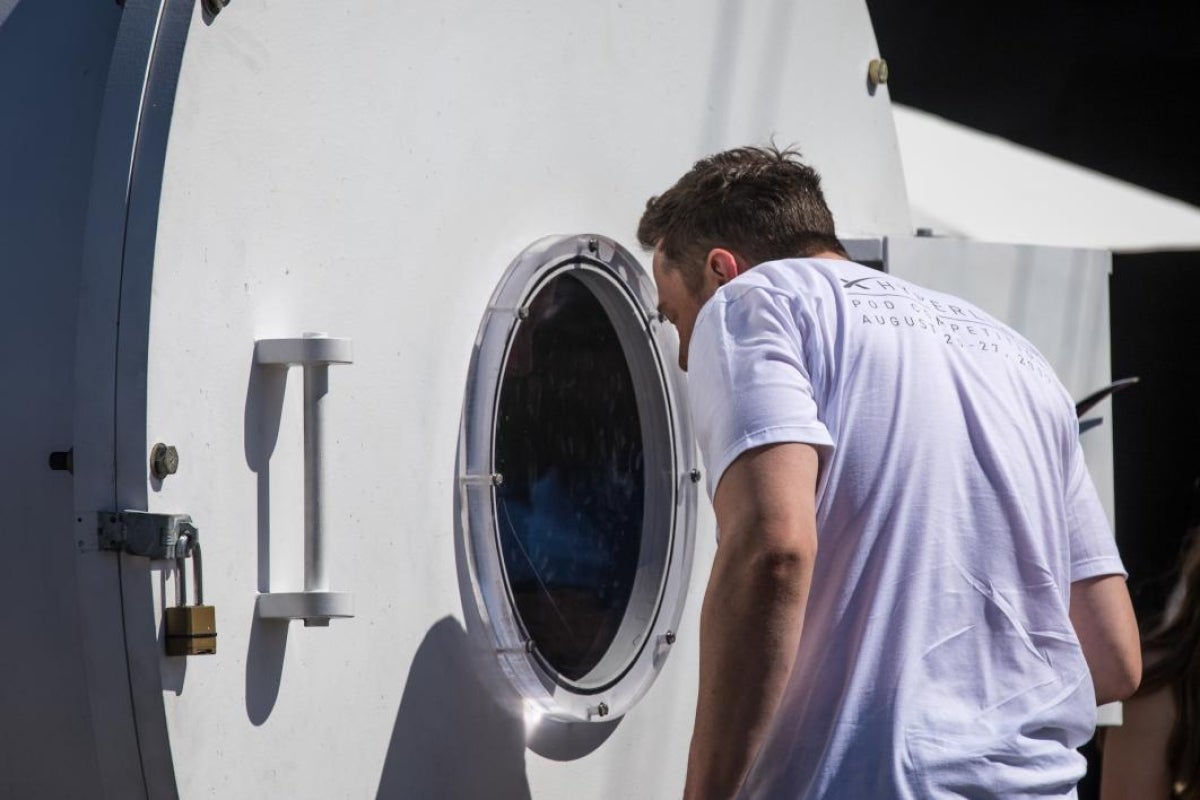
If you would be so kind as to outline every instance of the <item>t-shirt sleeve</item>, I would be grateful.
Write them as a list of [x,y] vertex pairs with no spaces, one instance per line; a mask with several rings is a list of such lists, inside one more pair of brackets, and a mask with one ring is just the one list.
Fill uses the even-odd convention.
[[764,445],[785,442],[801,442],[832,450],[834,442],[820,417],[799,331],[787,297],[756,286],[734,295],[717,295],[702,311],[694,328],[689,355],[689,396],[698,443],[708,473],[707,488],[711,498],[725,470],[743,452]]
[[1071,582],[1104,575],[1117,574],[1128,577],[1120,558],[1115,539],[1087,468],[1082,449],[1076,436],[1069,459],[1065,499],[1070,551]]

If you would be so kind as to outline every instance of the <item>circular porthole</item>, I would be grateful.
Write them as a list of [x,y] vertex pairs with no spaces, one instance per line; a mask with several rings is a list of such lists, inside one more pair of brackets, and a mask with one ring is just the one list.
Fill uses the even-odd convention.
[[652,683],[673,643],[690,573],[696,497],[692,442],[681,377],[674,365],[675,339],[658,318],[651,283],[633,256],[611,240],[597,236],[547,238],[526,249],[509,267],[492,298],[480,330],[469,379],[460,440],[460,513],[473,599],[503,673],[527,701],[544,714],[569,721],[610,719],[625,713]]

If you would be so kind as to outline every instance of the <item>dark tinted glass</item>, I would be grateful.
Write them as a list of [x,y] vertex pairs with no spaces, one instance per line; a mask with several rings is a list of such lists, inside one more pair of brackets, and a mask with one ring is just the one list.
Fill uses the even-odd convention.
[[499,542],[514,603],[541,656],[564,677],[576,681],[593,669],[609,648],[625,613],[637,571],[644,505],[643,446],[633,381],[615,330],[599,301],[579,279],[565,273],[550,280],[534,297],[528,318],[519,324],[505,367],[498,400],[495,460],[504,482],[496,490]]

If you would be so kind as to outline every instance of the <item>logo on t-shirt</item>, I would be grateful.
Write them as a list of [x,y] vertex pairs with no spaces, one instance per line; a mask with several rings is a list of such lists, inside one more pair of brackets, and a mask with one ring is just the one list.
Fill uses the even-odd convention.
[[848,298],[850,316],[864,326],[914,330],[935,335],[946,345],[962,350],[1004,359],[1047,380],[1053,379],[1053,371],[1037,351],[1009,328],[965,301],[946,295],[935,299],[912,285],[898,280],[873,275],[854,279],[840,278],[844,295]]

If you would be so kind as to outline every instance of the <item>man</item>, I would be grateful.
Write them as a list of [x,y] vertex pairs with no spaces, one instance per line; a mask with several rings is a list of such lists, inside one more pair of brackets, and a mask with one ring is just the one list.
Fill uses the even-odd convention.
[[689,370],[692,411],[721,537],[701,617],[700,689],[685,792],[688,798],[814,798],[1071,797],[1085,764],[1074,749],[1092,736],[1096,705],[1130,695],[1141,677],[1138,635],[1117,551],[1081,454],[1072,400],[1027,340],[970,304],[850,262],[837,238],[817,174],[790,151],[744,147],[704,159],[665,193],[648,201],[638,238],[653,256],[661,312],[679,329],[681,367]]

